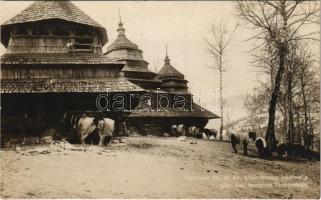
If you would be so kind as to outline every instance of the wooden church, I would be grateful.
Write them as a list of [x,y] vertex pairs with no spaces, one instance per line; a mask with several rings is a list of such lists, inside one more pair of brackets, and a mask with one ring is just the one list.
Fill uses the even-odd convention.
[[[102,48],[108,41],[106,29],[91,18],[69,1],[37,1],[11,19],[1,25],[1,43],[6,49],[5,54],[1,56],[1,135],[19,133],[23,135],[30,134],[39,134],[49,127],[58,127],[63,116],[67,113],[99,113],[112,118],[119,124],[125,121],[129,130],[138,131],[148,131],[150,127],[155,128],[160,132],[165,131],[172,123],[183,123],[200,127],[204,127],[209,119],[218,117],[214,114],[201,108],[192,101],[192,96],[187,90],[187,82],[182,74],[170,65],[168,57],[166,57],[163,69],[157,74],[148,70],[148,63],[144,60],[140,49],[126,37],[123,23],[119,23],[117,39],[107,48],[107,52],[103,53]],[[158,111],[154,109],[142,109],[141,99],[130,99],[132,95],[145,95],[143,94],[157,97],[161,94],[166,94],[173,98],[178,94],[186,95],[188,107],[194,107],[183,112],[178,112],[172,109]],[[112,107],[103,111],[97,107],[97,96],[108,93],[112,105],[115,96],[120,94],[126,98],[126,103],[121,110],[116,110]],[[153,99],[151,100],[152,108],[156,108],[159,102]],[[135,123],[138,119],[140,123]]]
[[185,80],[184,75],[172,66],[166,49],[166,54],[163,68],[156,74],[148,70],[148,63],[143,59],[142,50],[135,44],[126,37],[124,25],[120,19],[117,30],[118,35],[115,41],[107,48],[107,52],[104,54],[107,58],[123,62],[125,65],[121,72],[125,78],[144,89],[146,91],[144,95],[150,100],[150,105],[145,105],[140,102],[134,110],[133,109],[126,119],[127,129],[132,132],[137,132],[141,134],[151,134],[162,135],[164,132],[171,133],[171,127],[173,124],[177,125],[184,124],[185,127],[194,126],[201,128],[205,127],[209,119],[219,118],[218,116],[203,108],[193,102],[192,94],[188,91],[187,80]]

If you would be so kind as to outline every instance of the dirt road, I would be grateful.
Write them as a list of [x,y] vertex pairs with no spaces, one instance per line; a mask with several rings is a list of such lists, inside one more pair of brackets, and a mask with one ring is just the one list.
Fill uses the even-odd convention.
[[[180,142],[177,138],[133,137],[127,139],[126,143],[115,144],[105,147],[90,146],[85,148],[71,149],[56,148],[51,146],[41,146],[25,147],[17,152],[8,149],[1,151],[1,198],[8,198],[292,198],[320,198],[320,163],[307,161],[296,162],[274,161],[259,160],[255,155],[254,147],[250,145],[250,155],[234,154],[229,143],[214,141],[189,139]],[[196,144],[191,144],[191,141],[196,141]]]

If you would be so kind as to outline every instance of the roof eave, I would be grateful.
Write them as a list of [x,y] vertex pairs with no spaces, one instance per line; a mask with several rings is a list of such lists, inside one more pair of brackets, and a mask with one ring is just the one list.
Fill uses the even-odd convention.
[[35,20],[31,20],[27,22],[21,23],[2,24],[0,27],[1,27],[1,42],[7,49],[10,33],[10,27],[13,26],[22,24],[27,23],[32,23],[44,21],[49,20],[61,20],[67,22],[69,22],[82,25],[93,27],[94,29],[98,30],[98,31],[100,35],[102,46],[104,46],[108,41],[108,37],[107,32],[105,28],[101,26],[94,26],[89,24],[76,22],[64,19],[58,18],[51,18],[49,19]]

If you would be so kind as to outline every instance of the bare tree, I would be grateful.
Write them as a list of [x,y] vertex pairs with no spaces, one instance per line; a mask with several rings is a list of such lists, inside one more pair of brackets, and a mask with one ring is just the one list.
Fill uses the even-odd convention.
[[254,90],[253,94],[247,94],[244,99],[244,106],[246,109],[249,115],[254,116],[264,113],[266,111],[265,108],[266,101],[265,94],[262,94],[262,91],[258,88],[254,88]]
[[[315,63],[318,63],[313,59],[313,55],[311,52],[311,44],[298,41],[292,41],[289,45],[284,74],[281,84],[277,105],[278,105],[277,110],[283,115],[283,130],[278,132],[279,137],[287,138],[288,142],[296,142],[301,143],[303,138],[305,148],[313,148],[313,138],[316,138],[314,132],[316,122],[312,119],[313,117],[310,113],[318,113],[319,103],[319,81]],[[270,46],[266,46],[267,49],[262,49],[262,53],[255,55],[254,65],[256,63],[258,72],[268,79],[265,81],[259,81],[260,85],[255,89],[253,94],[246,96],[244,105],[252,116],[256,112],[269,106],[267,101],[266,103],[265,97],[270,95],[274,84],[273,75],[275,68],[278,64],[274,62],[274,51],[271,51]]]
[[297,75],[298,81],[298,95],[301,100],[301,106],[302,112],[304,117],[303,124],[303,134],[304,144],[306,148],[313,148],[314,128],[312,122],[311,112],[315,113],[319,112],[320,104],[319,99],[320,93],[320,80],[318,79],[319,75],[314,69],[314,64],[316,63],[310,50],[309,45],[305,44],[301,44],[301,48],[298,48],[298,54],[296,60],[298,64],[298,71]]
[[229,32],[226,26],[223,22],[218,23],[217,25],[213,24],[211,30],[211,37],[207,39],[205,37],[205,40],[207,44],[207,50],[209,54],[213,59],[213,64],[209,67],[211,68],[219,71],[220,83],[219,81],[220,95],[220,121],[221,119],[219,134],[220,140],[222,140],[222,134],[224,126],[224,113],[223,109],[224,105],[223,98],[223,72],[226,72],[225,65],[226,62],[225,57],[228,50],[228,47],[231,41],[232,36],[236,29],[237,29],[237,24],[235,27],[233,31],[229,33]]
[[268,44],[266,43],[273,45],[277,52],[278,60],[278,64],[274,80],[274,84],[269,103],[269,119],[265,137],[269,154],[270,156],[272,153],[272,145],[275,139],[275,121],[277,101],[279,95],[281,82],[286,63],[286,59],[288,55],[288,43],[294,40],[315,39],[313,36],[319,32],[317,31],[306,32],[302,30],[303,26],[318,22],[319,6],[319,2],[305,2],[301,0],[293,1],[282,0],[280,1],[241,1],[237,2],[237,10],[238,16],[246,22],[256,33],[252,38],[262,41],[262,43],[256,47],[259,48]]

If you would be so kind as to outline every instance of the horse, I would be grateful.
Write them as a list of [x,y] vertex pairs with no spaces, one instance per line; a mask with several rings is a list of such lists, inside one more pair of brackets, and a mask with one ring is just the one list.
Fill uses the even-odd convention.
[[265,139],[261,137],[259,137],[255,140],[255,144],[259,154],[260,158],[265,158],[267,155],[267,145]]
[[214,137],[216,140],[216,138],[218,131],[215,129],[210,129],[204,128],[203,131],[206,135],[209,140],[211,138],[209,137]]
[[242,142],[243,147],[244,155],[247,155],[247,148],[248,144],[250,141],[250,137],[239,134],[237,134],[232,132],[230,133],[231,135],[231,140],[232,148],[233,148],[235,153],[237,153],[237,150],[236,145],[241,143]]
[[[265,139],[261,137],[259,137],[255,140],[255,144],[259,154],[260,159],[261,158],[266,158],[268,157],[268,153],[267,144]],[[272,152],[278,152],[278,142],[277,140],[273,140],[272,148]]]

